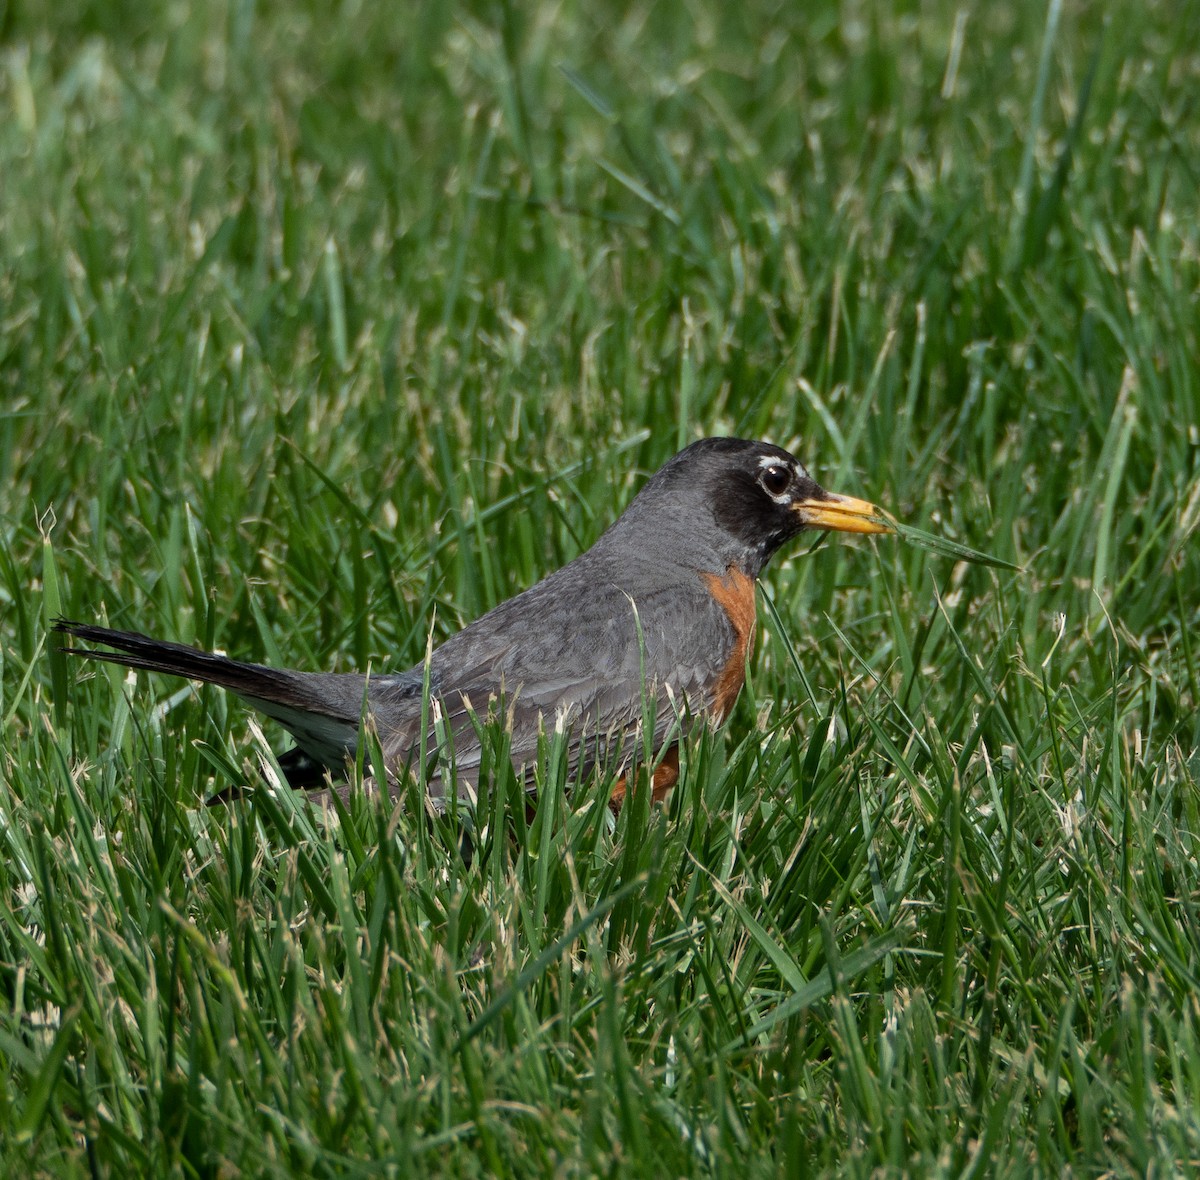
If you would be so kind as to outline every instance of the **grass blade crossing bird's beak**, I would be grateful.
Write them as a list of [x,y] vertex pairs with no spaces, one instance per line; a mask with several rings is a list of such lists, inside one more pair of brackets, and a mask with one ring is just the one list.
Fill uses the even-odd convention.
[[796,503],[791,507],[802,517],[806,528],[868,534],[889,533],[896,531],[896,525],[883,510],[866,501],[833,493],[825,493],[825,499],[810,498]]

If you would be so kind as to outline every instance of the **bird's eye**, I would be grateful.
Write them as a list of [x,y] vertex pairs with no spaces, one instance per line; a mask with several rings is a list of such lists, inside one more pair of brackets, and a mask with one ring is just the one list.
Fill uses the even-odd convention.
[[760,481],[765,490],[772,496],[780,496],[787,490],[791,482],[791,473],[787,467],[777,464],[773,464],[764,468],[760,475]]

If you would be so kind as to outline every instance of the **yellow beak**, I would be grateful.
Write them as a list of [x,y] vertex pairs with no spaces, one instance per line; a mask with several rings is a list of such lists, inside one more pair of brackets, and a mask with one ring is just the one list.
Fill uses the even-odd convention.
[[886,513],[867,501],[826,492],[827,499],[808,499],[792,505],[792,510],[799,514],[807,528],[867,534],[889,533],[895,531],[895,525]]

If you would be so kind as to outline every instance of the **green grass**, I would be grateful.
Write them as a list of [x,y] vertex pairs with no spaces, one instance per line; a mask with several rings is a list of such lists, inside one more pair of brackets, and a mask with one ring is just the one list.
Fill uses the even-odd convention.
[[[431,5],[115,4],[0,5],[0,718],[0,1175],[1171,1175],[1200,1167],[1200,138],[1196,4],[1014,5]],[[278,740],[217,691],[63,663],[48,651],[47,622],[62,612],[308,669],[405,668],[437,639],[580,551],[679,444],[722,431],[794,445],[826,486],[873,499],[913,526],[1021,565],[1021,573],[964,565],[892,539],[799,546],[764,579],[764,631],[732,723],[684,750],[683,780],[666,808],[628,805],[613,830],[597,782],[567,802],[553,747],[535,814],[527,820],[497,740],[488,832],[468,865],[452,825],[362,802],[332,831],[282,797],[224,810],[198,804]]]

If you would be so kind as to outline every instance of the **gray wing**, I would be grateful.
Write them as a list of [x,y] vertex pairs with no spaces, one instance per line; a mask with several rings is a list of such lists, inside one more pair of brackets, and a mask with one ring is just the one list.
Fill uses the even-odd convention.
[[[689,573],[669,587],[634,600],[618,583],[589,581],[586,594],[568,578],[536,588],[539,600],[514,610],[514,599],[450,639],[434,652],[430,683],[454,750],[442,754],[441,767],[452,761],[461,794],[470,795],[478,783],[482,753],[475,723],[499,707],[511,732],[511,757],[519,772],[528,772],[538,757],[539,739],[561,725],[569,731],[568,760],[572,774],[599,764],[618,774],[641,756],[647,744],[655,753],[713,707],[713,689],[735,648],[732,622],[698,575]],[[380,678],[379,691],[372,680],[371,707],[391,767],[413,766],[420,735],[421,674],[416,668],[400,677]],[[430,787],[436,795],[442,785],[439,771],[430,765]],[[649,744],[642,731],[647,712],[654,714]],[[435,749],[433,734],[428,735],[427,752]]]

